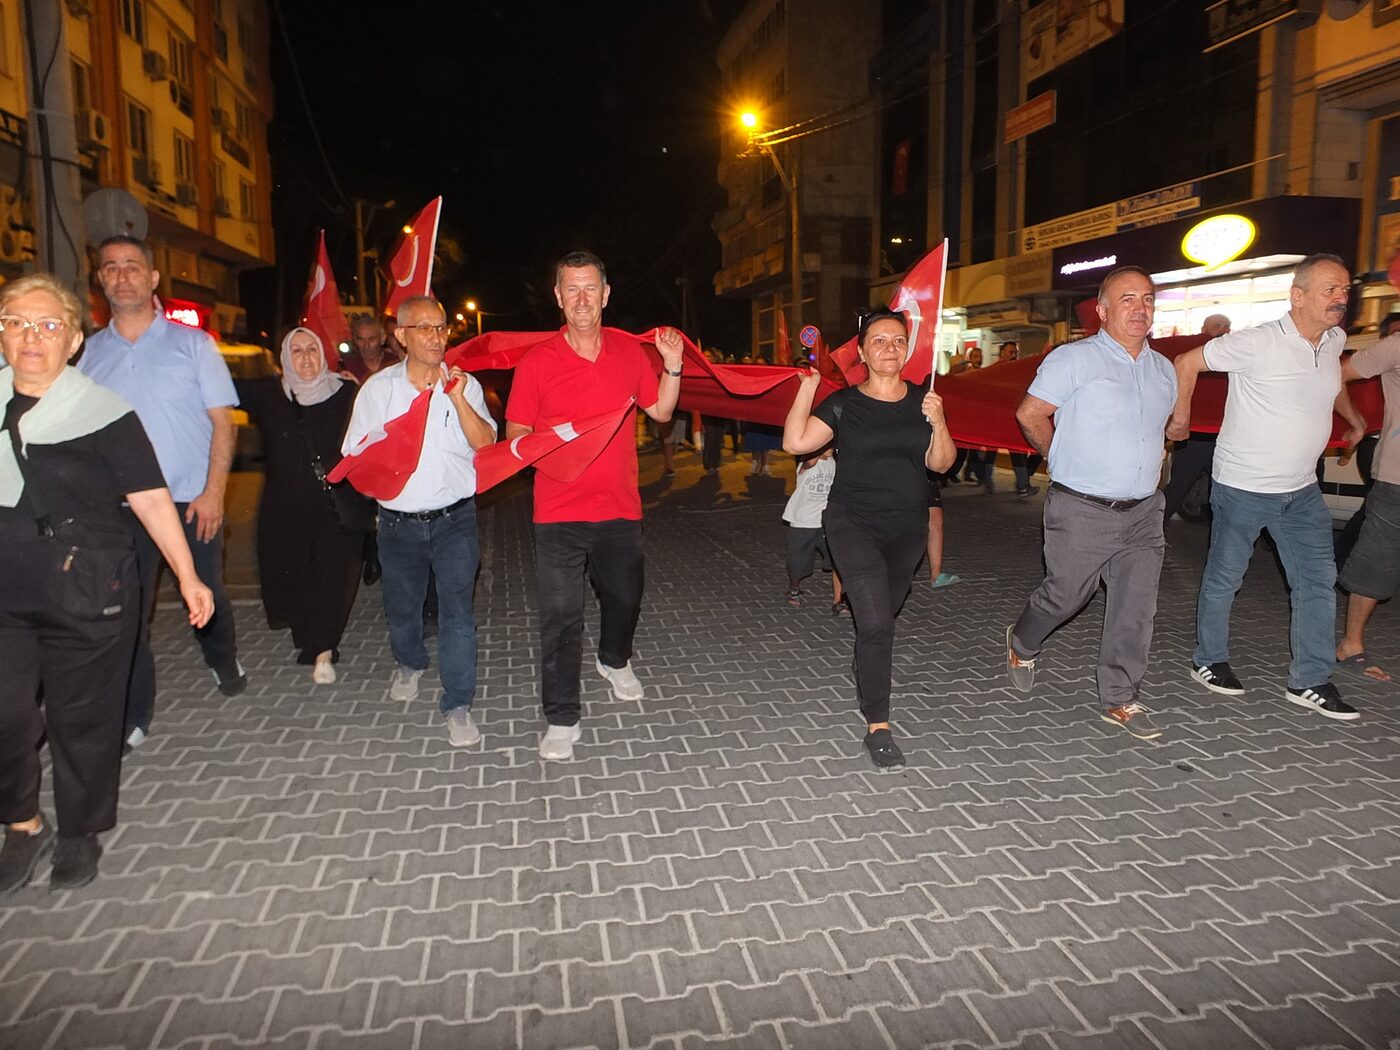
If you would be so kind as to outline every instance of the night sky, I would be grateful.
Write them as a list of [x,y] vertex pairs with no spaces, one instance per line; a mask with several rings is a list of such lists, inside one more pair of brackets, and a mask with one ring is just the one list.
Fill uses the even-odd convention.
[[716,45],[743,0],[595,0],[590,4],[545,0],[512,3],[346,2],[332,5],[270,0],[272,64],[277,108],[269,131],[279,274],[253,275],[244,290],[253,328],[282,328],[298,308],[317,229],[323,225],[342,292],[354,288],[353,212],[344,198],[398,202],[375,217],[367,239],[387,260],[396,231],[432,196],[445,196],[435,288],[452,313],[471,295],[488,311],[487,328],[548,328],[559,322],[549,288],[552,260],[572,247],[589,247],[605,258],[613,291],[608,322],[627,329],[681,321],[680,276],[690,277],[695,318],[691,334],[740,352],[747,351],[747,304],[718,302],[710,290],[720,251],[709,222],[724,200],[715,175],[721,114],[728,112],[714,58]]

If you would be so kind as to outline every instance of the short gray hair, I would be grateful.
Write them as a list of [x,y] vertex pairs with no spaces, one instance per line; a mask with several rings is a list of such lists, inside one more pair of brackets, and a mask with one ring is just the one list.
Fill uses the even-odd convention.
[[1306,288],[1310,279],[1312,270],[1318,266],[1327,263],[1334,264],[1351,275],[1344,261],[1339,256],[1329,253],[1316,253],[1305,258],[1300,262],[1293,273],[1292,286],[1299,288]]
[[403,325],[406,312],[416,306],[427,304],[432,306],[445,317],[445,310],[437,299],[431,295],[416,295],[403,300],[398,306],[396,317],[397,324]]
[[1128,265],[1114,269],[1104,276],[1098,290],[1097,301],[1103,302],[1108,288],[1118,278],[1131,274],[1136,274],[1144,277],[1152,288],[1155,296],[1155,284],[1150,273],[1140,267],[1132,265]]
[[39,291],[48,293],[58,300],[64,315],[62,319],[69,328],[80,333],[82,329],[82,306],[77,296],[54,276],[44,272],[38,272],[18,278],[0,287],[0,310],[6,308],[14,299],[29,293]]

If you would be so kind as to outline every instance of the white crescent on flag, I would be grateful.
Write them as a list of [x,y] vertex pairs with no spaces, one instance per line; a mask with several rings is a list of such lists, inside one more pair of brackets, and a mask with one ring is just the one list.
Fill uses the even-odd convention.
[[396,285],[401,288],[405,288],[409,286],[416,274],[418,265],[419,237],[413,233],[410,238],[410,245],[411,253],[407,270],[403,278],[395,280]]
[[326,275],[324,269],[318,262],[313,279],[313,285],[307,300],[314,299],[325,289],[326,283]]

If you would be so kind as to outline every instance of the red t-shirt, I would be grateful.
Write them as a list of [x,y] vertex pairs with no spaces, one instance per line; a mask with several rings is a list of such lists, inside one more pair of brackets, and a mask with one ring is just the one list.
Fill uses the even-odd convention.
[[[638,339],[615,329],[603,329],[600,355],[592,363],[579,356],[566,341],[562,328],[559,334],[530,350],[516,366],[506,412],[507,421],[539,429],[616,410],[631,397],[642,408],[653,406],[659,398],[658,378]],[[640,519],[642,515],[638,481],[634,407],[601,452],[576,480],[562,484],[537,471],[534,484],[535,521],[539,523]]]

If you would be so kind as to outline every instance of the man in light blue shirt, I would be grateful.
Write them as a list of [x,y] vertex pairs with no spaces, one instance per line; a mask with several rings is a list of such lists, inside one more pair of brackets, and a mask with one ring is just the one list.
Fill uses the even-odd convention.
[[1104,720],[1143,740],[1161,735],[1138,697],[1149,654],[1164,547],[1162,500],[1157,488],[1164,451],[1165,429],[1176,399],[1177,381],[1172,365],[1146,343],[1154,315],[1155,291],[1150,275],[1136,267],[1120,267],[1106,276],[1099,290],[1097,310],[1102,326],[1092,337],[1059,347],[1046,356],[1016,414],[1028,442],[1048,458],[1052,481],[1044,509],[1046,577],[1007,634],[1007,667],[1012,686],[1027,693],[1033,688],[1036,659],[1047,637],[1086,606],[1102,582],[1108,588],[1096,681]]
[[[102,242],[97,252],[97,277],[113,313],[110,324],[87,339],[77,367],[97,382],[117,392],[133,406],[153,446],[172,497],[182,517],[198,575],[213,591],[216,611],[206,626],[195,631],[205,660],[222,694],[235,697],[247,687],[247,677],[238,661],[233,613],[224,592],[222,578],[222,530],[225,492],[237,434],[231,411],[238,401],[228,369],[209,333],[167,321],[153,300],[159,280],[148,246],[134,238],[119,235]],[[155,677],[148,632],[161,563],[159,552],[133,514],[128,523],[134,536],[144,611],[127,695],[126,740],[134,748],[148,734],[154,709]]]

